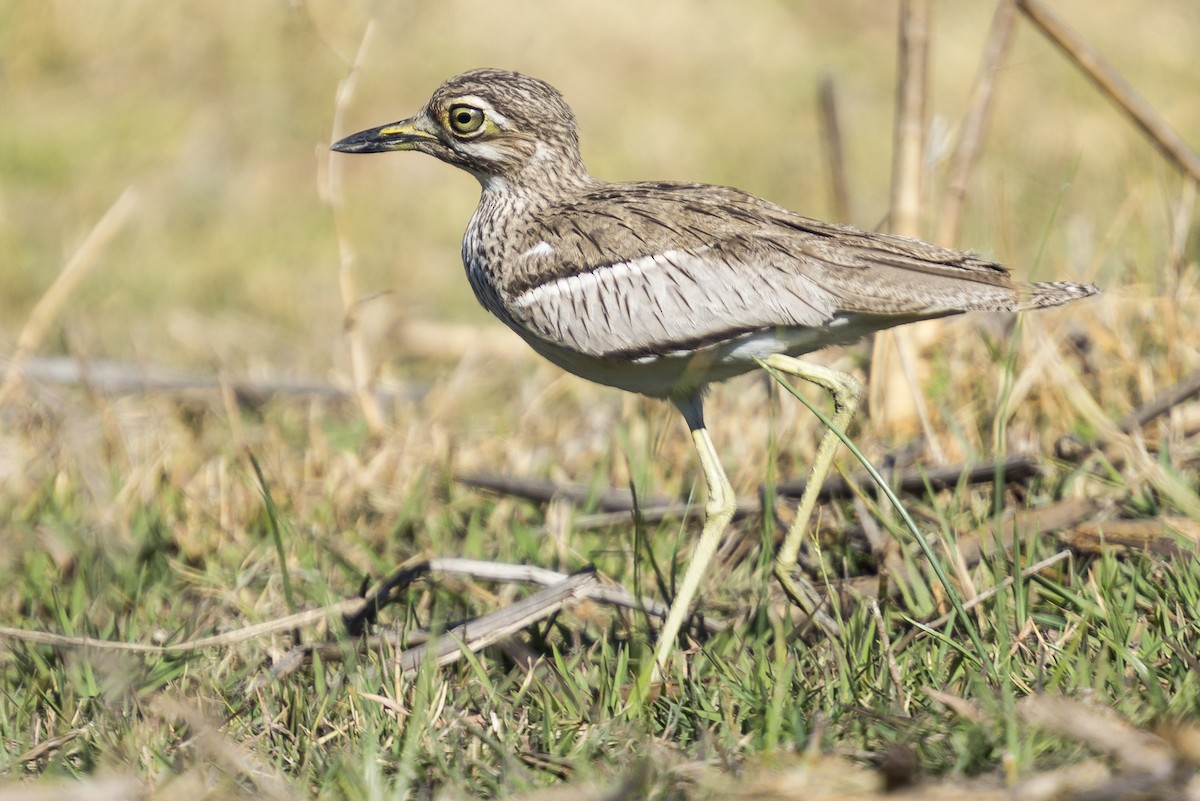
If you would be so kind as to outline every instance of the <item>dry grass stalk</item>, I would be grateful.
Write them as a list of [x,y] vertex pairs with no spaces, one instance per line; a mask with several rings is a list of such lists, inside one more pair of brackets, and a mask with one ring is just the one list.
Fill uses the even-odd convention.
[[[332,158],[328,152],[323,156],[327,167],[327,201],[332,211],[339,254],[339,285],[344,311],[343,327],[349,351],[351,375],[355,396],[369,430],[374,436],[382,433],[386,427],[375,390],[375,378],[358,320],[360,298],[355,277],[357,255],[345,231],[344,200],[341,189],[340,159]],[[350,71],[339,84],[335,99],[331,142],[340,138],[346,109],[353,98],[359,76],[377,27],[372,19],[367,25]]]
[[889,676],[896,694],[897,702],[905,715],[910,715],[910,700],[904,689],[903,675],[895,657],[890,637],[880,609],[878,599],[870,599],[870,608],[880,640],[880,649],[884,653]]
[[[912,628],[894,645],[893,654],[903,651],[917,639],[932,631],[940,629],[952,620],[953,614],[948,613],[918,628]],[[969,610],[988,600],[1015,583],[1014,577],[1009,577],[994,586],[982,591],[962,603],[964,610]],[[1069,558],[1070,551],[1061,551],[1022,570],[1020,576],[1024,580]]]
[[125,225],[137,204],[137,194],[131,189],[126,189],[98,221],[30,313],[18,337],[17,344],[0,390],[0,405],[4,404],[22,380],[22,368],[24,363],[40,344],[72,293],[97,263],[99,255]]
[[988,39],[985,45],[984,58],[974,86],[968,109],[961,126],[956,147],[951,157],[950,176],[935,238],[937,243],[949,247],[955,247],[958,242],[968,183],[981,147],[994,96],[995,81],[1012,39],[1013,24],[1016,14],[1016,0],[1001,0],[997,5]]
[[1200,156],[1180,137],[1139,93],[1087,43],[1037,0],[1017,0],[1020,9],[1088,78],[1142,130],[1161,153],[1194,181],[1200,182]]
[[1188,759],[1186,754],[1181,754],[1167,741],[1149,732],[1139,730],[1107,709],[1093,707],[1070,699],[1050,696],[1033,696],[1021,702],[1019,713],[1031,724],[1087,744],[1111,757],[1116,763],[1118,772],[1116,778],[1125,780],[1115,785],[1126,790],[1125,794],[1091,797],[1180,797],[1173,794],[1160,796],[1155,791],[1162,792],[1175,785],[1174,780],[1188,774],[1179,770]]

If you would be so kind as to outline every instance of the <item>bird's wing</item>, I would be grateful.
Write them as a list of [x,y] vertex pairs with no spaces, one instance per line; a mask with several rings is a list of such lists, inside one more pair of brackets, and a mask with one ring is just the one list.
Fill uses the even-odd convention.
[[519,324],[543,339],[589,355],[626,358],[661,355],[725,341],[749,332],[780,327],[826,326],[837,315],[870,315],[884,327],[898,321],[940,316],[966,310],[1012,310],[1021,306],[1021,292],[1004,268],[971,255],[915,241],[807,219],[734,189],[697,184],[604,184],[573,202],[540,213],[523,237],[505,288],[509,311]]

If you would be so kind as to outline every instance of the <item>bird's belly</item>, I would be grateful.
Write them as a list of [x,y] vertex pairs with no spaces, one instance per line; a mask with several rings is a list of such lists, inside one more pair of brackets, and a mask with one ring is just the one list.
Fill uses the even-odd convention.
[[535,351],[553,363],[576,375],[598,383],[653,397],[682,398],[690,396],[706,384],[727,379],[757,369],[759,360],[775,354],[798,356],[829,345],[851,343],[868,330],[876,330],[880,325],[863,327],[850,318],[836,318],[829,325],[820,327],[778,327],[750,332],[728,340],[699,348],[673,351],[631,359],[588,354],[543,340],[513,326]]

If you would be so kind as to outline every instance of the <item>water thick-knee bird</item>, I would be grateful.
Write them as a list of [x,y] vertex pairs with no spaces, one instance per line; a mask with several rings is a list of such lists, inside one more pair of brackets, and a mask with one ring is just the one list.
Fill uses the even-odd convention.
[[[660,633],[648,681],[664,667],[736,501],[704,422],[702,400],[705,385],[753,370],[762,362],[828,389],[835,401],[834,426],[844,430],[858,404],[861,389],[854,378],[795,357],[896,325],[970,311],[1015,311],[1057,306],[1098,293],[1095,285],[1066,282],[1016,284],[1005,267],[970,254],[914,240],[806,218],[735,188],[680,182],[610,182],[592,177],[582,163],[574,114],[558,91],[543,81],[511,71],[480,68],[448,79],[413,117],[344,137],[332,149],[345,153],[420,151],[472,173],[481,183],[481,198],[462,239],[462,260],[478,301],[551,362],[586,379],[675,403],[689,425],[707,486],[706,522]],[[820,443],[797,517],[776,557],[775,572],[788,594],[799,600],[793,576],[804,531],[838,441],[831,429]]]

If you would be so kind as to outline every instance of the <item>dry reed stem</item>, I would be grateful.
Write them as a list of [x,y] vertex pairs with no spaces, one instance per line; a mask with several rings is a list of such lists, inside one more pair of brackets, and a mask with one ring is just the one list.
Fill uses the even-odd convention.
[[[344,214],[344,198],[341,188],[340,159],[333,157],[328,152],[323,156],[327,167],[327,201],[332,211],[339,254],[339,287],[345,316],[343,327],[349,351],[352,382],[355,396],[371,435],[379,435],[386,429],[375,388],[375,382],[358,319],[360,299],[355,274],[357,255],[346,233]],[[353,63],[347,76],[339,83],[335,98],[331,143],[341,137],[344,114],[355,93],[358,79],[376,30],[376,24],[373,18],[366,26]]]
[[21,330],[0,391],[0,405],[4,404],[12,393],[23,381],[23,364],[41,343],[47,332],[72,293],[97,263],[99,255],[125,225],[138,202],[137,193],[131,188],[127,188],[96,223],[53,282],[34,307]]
[[924,171],[923,167],[930,26],[931,13],[929,0],[902,0],[899,35],[899,61],[898,66],[890,223],[889,229],[894,233],[911,237],[920,237]]
[[1180,170],[1196,182],[1200,182],[1200,156],[1166,122],[1142,96],[1094,49],[1037,0],[1016,0],[1023,14],[1084,73],[1086,77],[1142,130],[1160,152]]
[[[920,236],[923,187],[926,106],[931,10],[929,0],[903,0],[900,15],[891,203],[889,231],[915,238]],[[879,333],[874,337],[868,404],[872,418],[890,436],[908,436],[919,427],[936,455],[944,459],[931,426],[920,386],[922,370],[914,369],[910,355],[933,333],[929,326],[909,326]]]
[[1000,0],[996,8],[979,71],[966,114],[962,122],[957,143],[951,158],[951,169],[935,240],[939,244],[949,247],[957,246],[961,228],[962,212],[965,205],[968,183],[981,147],[993,100],[996,77],[1011,43],[1016,13],[1015,0]]
[[839,115],[836,85],[832,75],[825,73],[820,76],[818,91],[818,111],[820,122],[821,139],[829,168],[831,199],[834,220],[845,223],[853,222],[844,154],[844,142]]

